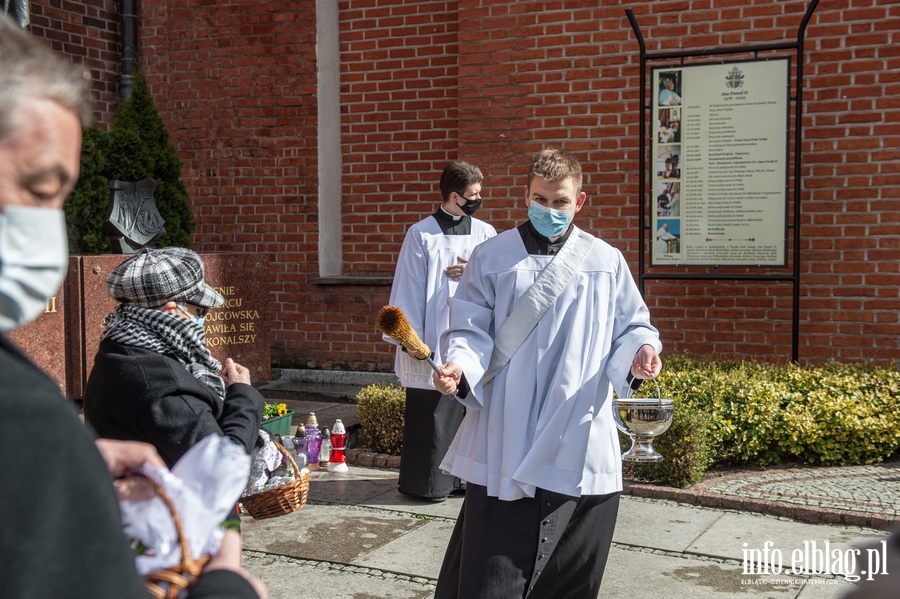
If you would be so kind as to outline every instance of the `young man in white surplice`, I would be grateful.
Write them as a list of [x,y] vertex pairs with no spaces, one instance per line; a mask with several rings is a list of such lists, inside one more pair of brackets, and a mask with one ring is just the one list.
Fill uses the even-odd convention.
[[612,537],[622,485],[621,451],[611,409],[613,387],[620,396],[661,371],[659,338],[621,251],[575,227],[571,221],[586,202],[580,164],[573,156],[559,150],[544,150],[531,162],[525,193],[528,221],[481,244],[473,252],[456,294],[450,299],[450,327],[442,337],[444,376],[434,376],[438,391],[456,394],[468,411],[441,466],[468,483],[467,494],[444,559],[434,599],[529,597],[535,599],[597,597]]

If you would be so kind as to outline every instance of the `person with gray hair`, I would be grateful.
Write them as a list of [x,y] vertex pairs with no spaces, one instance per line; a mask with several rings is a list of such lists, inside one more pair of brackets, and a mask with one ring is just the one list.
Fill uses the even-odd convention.
[[[135,555],[124,534],[112,476],[123,476],[144,465],[163,466],[163,461],[149,444],[93,439],[72,405],[60,394],[58,385],[37,367],[5,335],[42,314],[48,299],[56,294],[67,270],[68,258],[63,202],[78,180],[82,127],[90,124],[89,83],[81,71],[24,32],[4,15],[0,15],[0,390],[0,503],[6,515],[0,540],[0,562],[5,570],[0,578],[0,597],[25,598],[125,599],[150,597],[135,566]],[[211,558],[190,594],[191,599],[219,597],[238,599],[265,597],[265,587],[241,568],[240,537],[229,530],[218,553]]]
[[675,81],[670,78],[665,80],[659,92],[659,105],[664,106],[676,106],[681,104],[681,98],[675,89]]

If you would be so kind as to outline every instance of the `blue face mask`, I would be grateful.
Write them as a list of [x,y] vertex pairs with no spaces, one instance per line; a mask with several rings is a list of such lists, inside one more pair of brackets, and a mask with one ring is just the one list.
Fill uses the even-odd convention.
[[188,315],[192,323],[196,326],[203,330],[205,323],[205,316],[198,316],[190,314],[184,305],[176,304],[184,313]]
[[564,234],[568,227],[574,214],[572,211],[560,210],[543,206],[532,200],[528,212],[528,217],[535,229],[542,235],[548,238],[558,237]]

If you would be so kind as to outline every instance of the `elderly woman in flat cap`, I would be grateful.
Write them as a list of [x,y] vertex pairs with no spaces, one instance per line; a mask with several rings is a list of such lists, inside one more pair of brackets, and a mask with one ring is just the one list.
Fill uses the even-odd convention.
[[155,446],[168,467],[172,467],[187,450],[209,434],[225,435],[239,444],[249,453],[256,441],[264,407],[264,399],[251,385],[249,370],[229,358],[223,365],[212,356],[206,346],[203,319],[209,309],[222,304],[225,299],[204,281],[204,267],[201,258],[193,251],[175,247],[146,249],[116,267],[107,279],[107,290],[121,304],[107,317],[106,326],[84,394],[84,416],[100,437],[147,442]]

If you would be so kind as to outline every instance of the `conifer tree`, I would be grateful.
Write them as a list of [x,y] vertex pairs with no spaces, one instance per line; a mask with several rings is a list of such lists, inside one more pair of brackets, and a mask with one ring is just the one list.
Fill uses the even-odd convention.
[[83,130],[80,176],[76,186],[65,202],[65,210],[69,241],[69,248],[71,253],[109,253],[111,249],[109,240],[103,229],[103,222],[109,197],[108,179],[101,174],[105,171],[107,136],[105,131],[96,126]]
[[116,115],[107,134],[98,129],[86,130],[82,158],[82,171],[76,190],[67,202],[66,211],[70,232],[70,247],[73,252],[110,252],[110,244],[102,228],[110,196],[108,181],[113,180],[136,182],[149,177],[158,183],[154,195],[166,232],[156,243],[158,247],[171,246],[190,247],[190,236],[195,226],[186,188],[180,177],[182,165],[154,103],[145,79],[139,73],[134,77],[131,98],[120,102]]

